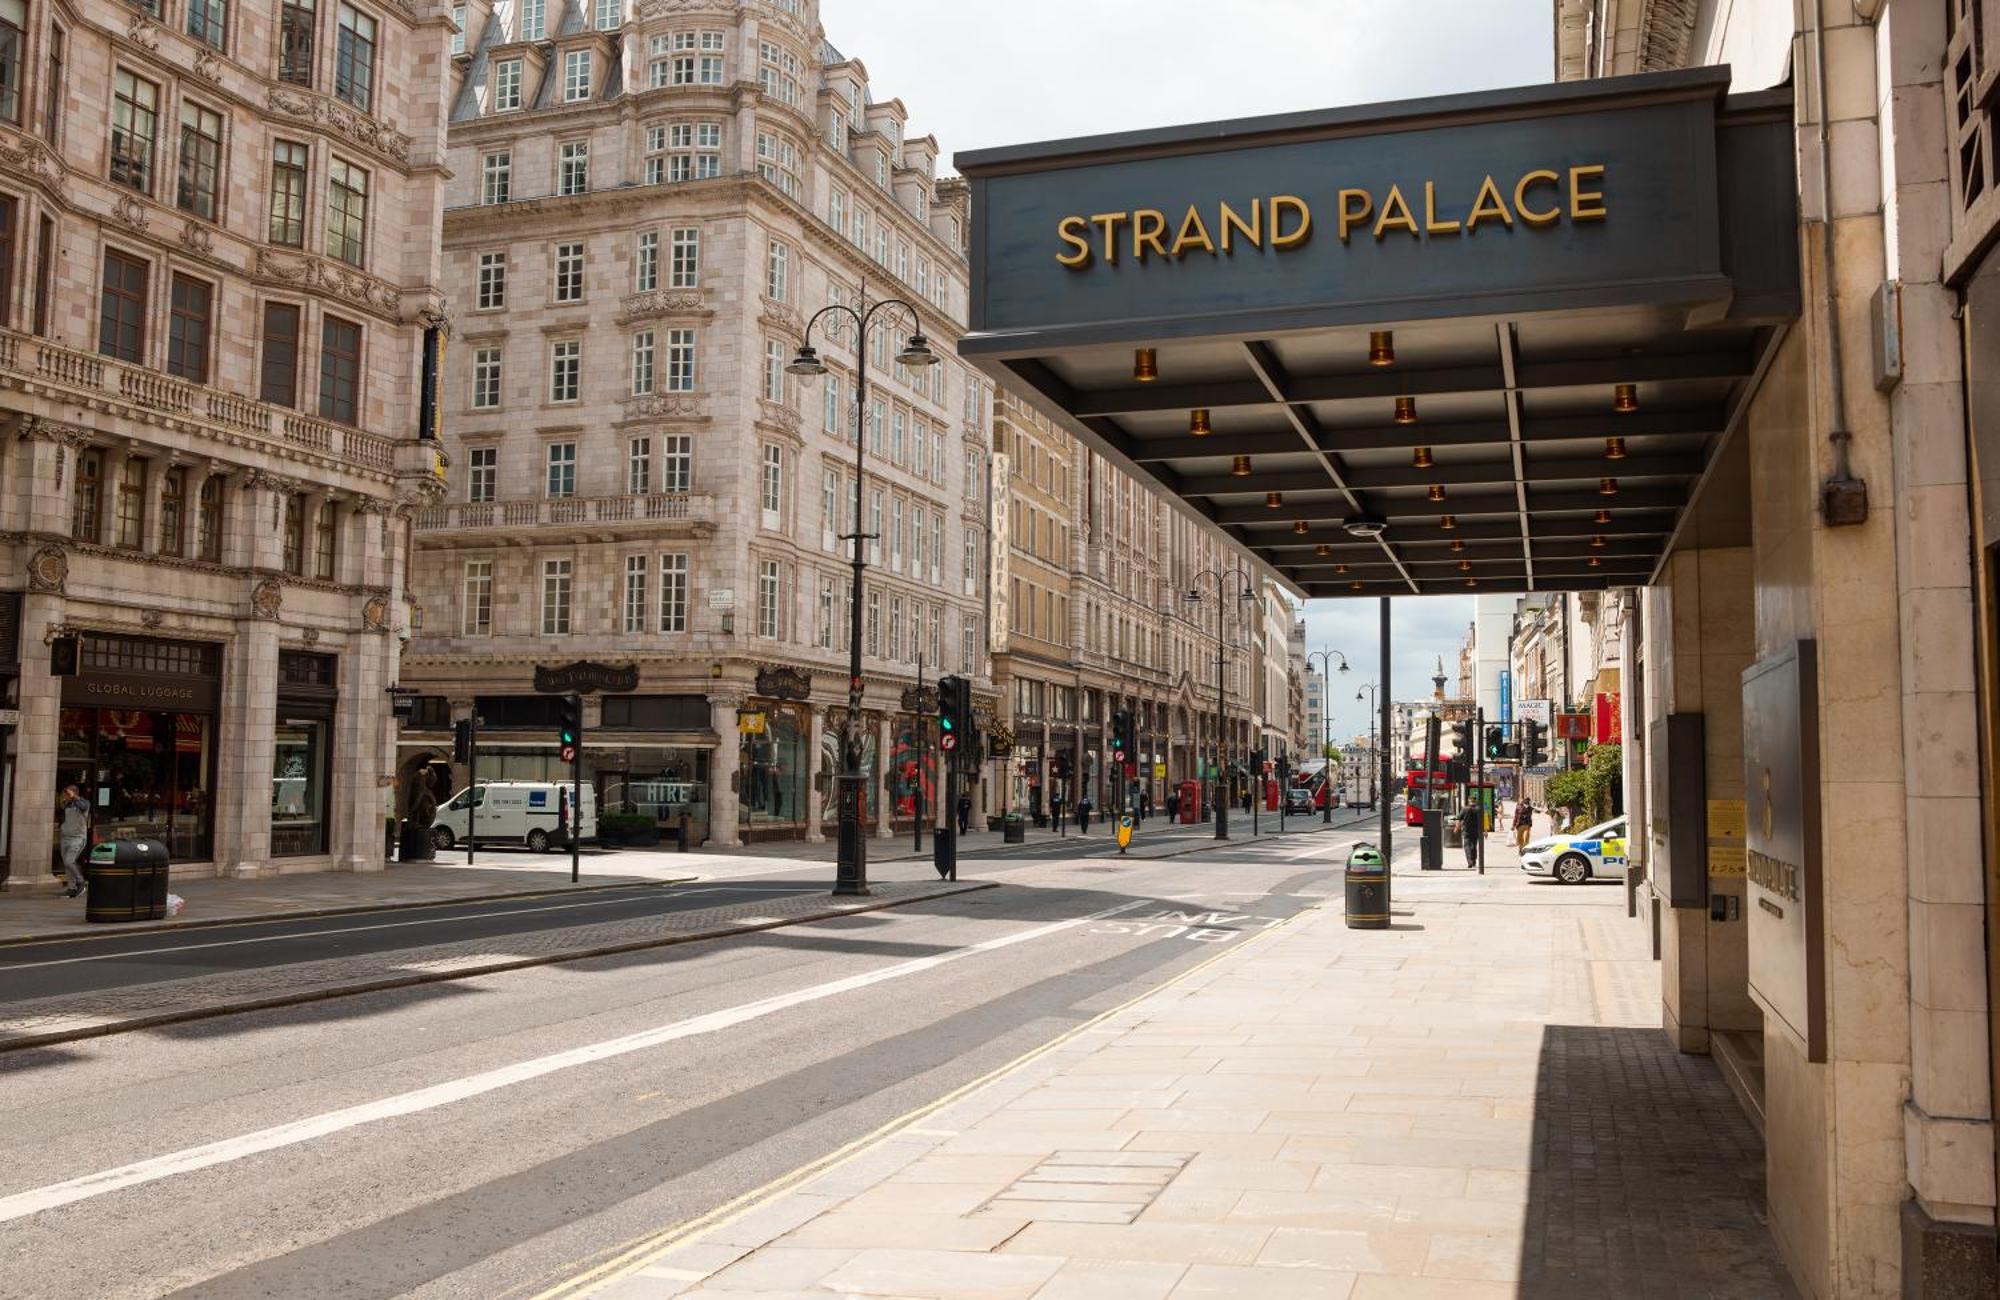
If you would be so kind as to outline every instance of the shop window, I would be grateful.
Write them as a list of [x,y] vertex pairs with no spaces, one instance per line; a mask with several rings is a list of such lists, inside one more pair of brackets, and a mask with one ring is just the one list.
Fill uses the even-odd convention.
[[335,656],[283,650],[279,655],[277,714],[274,732],[271,819],[271,854],[276,857],[322,854],[328,851],[331,739],[337,687],[337,660]]
[[549,729],[553,745],[553,729],[557,722],[556,708],[558,701],[553,696],[536,695],[532,696],[485,696],[475,698],[475,711],[481,719],[482,729]]
[[605,697],[602,702],[600,728],[651,731],[703,731],[711,725],[710,707],[706,697],[698,695],[618,695]]

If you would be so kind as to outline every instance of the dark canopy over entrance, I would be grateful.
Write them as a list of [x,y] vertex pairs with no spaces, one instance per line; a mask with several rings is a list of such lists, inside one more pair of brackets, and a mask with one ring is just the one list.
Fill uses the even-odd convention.
[[1790,95],[1726,98],[1727,69],[1702,69],[988,150],[958,157],[974,202],[971,325],[960,352],[1104,453],[1151,478],[1309,597],[1592,588],[1648,582],[1692,511],[1735,487],[1729,435],[1799,300]]

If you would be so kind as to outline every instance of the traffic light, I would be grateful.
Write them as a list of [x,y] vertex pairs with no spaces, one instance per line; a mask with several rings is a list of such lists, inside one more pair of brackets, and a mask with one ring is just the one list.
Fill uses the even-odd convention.
[[1546,746],[1546,728],[1537,721],[1527,720],[1522,723],[1523,735],[1521,760],[1524,766],[1535,766],[1546,762],[1548,757]]
[[970,680],[955,676],[940,677],[937,688],[939,748],[942,752],[953,753],[958,751],[961,737],[971,727]]
[[1506,746],[1504,728],[1498,725],[1487,726],[1484,737],[1484,750],[1485,758],[1490,761],[1506,757]]
[[1134,752],[1135,748],[1134,739],[1133,716],[1128,711],[1118,710],[1112,714],[1110,742],[1112,762],[1121,770],[1128,770],[1135,761]]
[[1462,757],[1470,754],[1472,747],[1472,734],[1473,724],[1469,721],[1461,720],[1453,723],[1453,745],[1455,753]]
[[580,696],[559,696],[556,709],[560,759],[565,763],[571,763],[576,760],[580,747],[582,730]]
[[72,635],[54,637],[49,643],[50,655],[50,675],[56,677],[74,677],[80,674],[80,638]]
[[472,724],[470,719],[461,719],[454,723],[454,733],[453,754],[454,762],[460,765],[465,765],[470,761],[472,742]]

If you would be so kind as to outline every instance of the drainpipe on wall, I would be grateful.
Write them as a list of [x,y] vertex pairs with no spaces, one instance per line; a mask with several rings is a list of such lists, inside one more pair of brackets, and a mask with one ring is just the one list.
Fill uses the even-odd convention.
[[1821,486],[1821,516],[1828,527],[1853,526],[1866,522],[1869,510],[1866,481],[1852,474],[1850,455],[1852,436],[1847,423],[1844,376],[1834,278],[1834,241],[1830,173],[1829,98],[1825,80],[1825,38],[1820,4],[1809,4],[1813,49],[1813,73],[1817,106],[1816,146],[1819,168],[1818,182],[1822,229],[1820,256],[1831,396],[1832,428],[1826,436],[1834,451],[1834,467]]

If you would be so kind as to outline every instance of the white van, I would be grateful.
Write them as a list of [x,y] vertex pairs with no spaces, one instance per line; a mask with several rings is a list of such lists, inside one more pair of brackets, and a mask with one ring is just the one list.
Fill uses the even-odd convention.
[[[568,826],[570,803],[575,787],[567,783],[524,781],[494,781],[459,791],[438,810],[431,833],[438,849],[449,849],[466,839],[474,803],[478,808],[476,829],[480,844],[518,842],[539,853],[566,843],[562,828]],[[580,830],[583,841],[593,840],[597,835],[595,790],[587,783],[581,786],[582,812]]]

